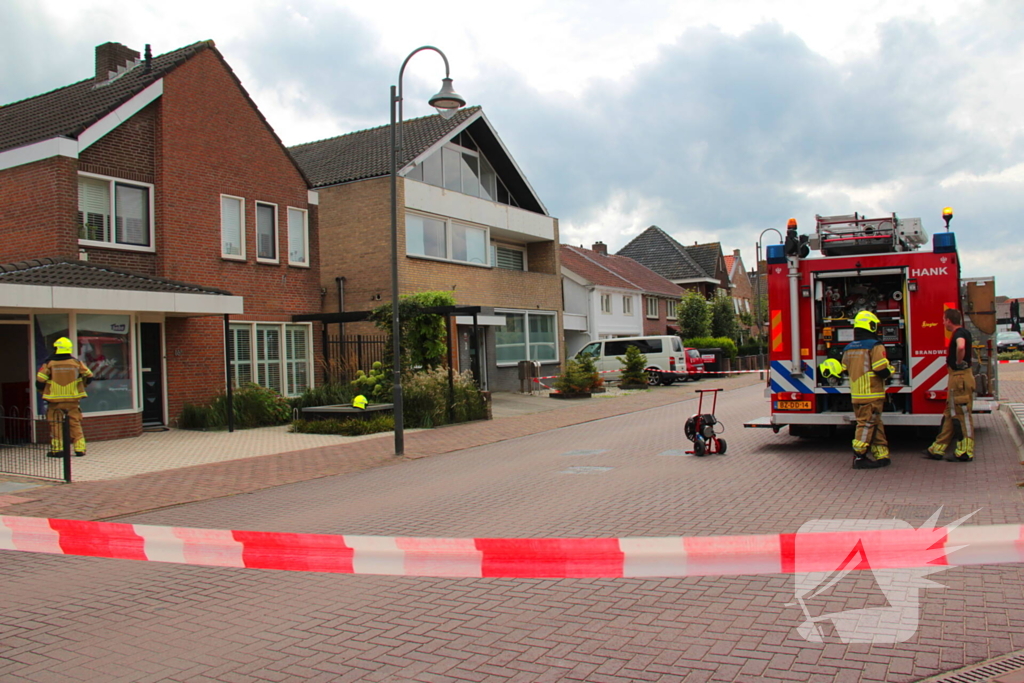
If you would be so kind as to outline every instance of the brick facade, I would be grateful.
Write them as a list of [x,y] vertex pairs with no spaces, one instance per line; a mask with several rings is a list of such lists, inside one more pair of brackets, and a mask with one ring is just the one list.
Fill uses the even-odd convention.
[[[290,321],[293,314],[321,312],[316,207],[308,202],[307,183],[216,49],[202,49],[164,76],[163,95],[80,153],[80,159],[55,157],[0,172],[0,226],[6,238],[0,243],[0,262],[48,256],[79,257],[77,208],[79,171],[153,184],[154,251],[89,246],[82,248],[89,262],[224,290],[244,298],[244,314],[231,317],[240,321]],[[224,317],[167,317],[164,323],[168,422],[173,424],[185,402],[203,403],[225,389]],[[245,261],[221,259],[221,193],[244,198]],[[256,201],[277,205],[278,264],[256,263]],[[288,207],[309,211],[308,268],[288,265]],[[88,417],[85,424],[90,439],[114,438],[141,433],[141,414]],[[311,335],[314,348],[320,349],[320,330],[315,325]],[[311,375],[316,372],[315,356],[311,356]]]
[[[349,311],[370,310],[391,300],[390,181],[387,176],[320,189],[320,223],[322,235],[321,266],[321,286],[325,289],[324,312],[338,312],[337,277],[344,277],[344,310]],[[554,241],[529,243],[526,249],[529,273],[405,256],[404,214],[400,211],[398,220],[399,282],[400,295],[436,290],[453,292],[457,305],[549,311],[557,312],[558,348],[564,348],[561,317],[562,308],[556,220]],[[518,388],[517,368],[495,368],[491,362],[492,388]],[[350,323],[345,325],[345,334],[380,334],[371,323]],[[413,181],[400,181],[398,185],[398,204],[404,206],[404,183]],[[495,358],[492,339],[487,358]],[[469,370],[468,363],[463,363],[459,370]]]
[[0,262],[8,263],[39,256],[77,256],[77,234],[74,227],[77,210],[77,161],[66,157],[53,157],[0,172],[0,229],[4,233],[0,244]]

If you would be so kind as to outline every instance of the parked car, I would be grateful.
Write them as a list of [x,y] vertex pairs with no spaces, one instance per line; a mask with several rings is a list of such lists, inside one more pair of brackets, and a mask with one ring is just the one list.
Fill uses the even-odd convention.
[[1020,333],[1012,331],[1005,331],[997,333],[997,351],[1002,352],[1024,350],[1024,339]]
[[700,380],[702,375],[705,371],[703,357],[699,350],[695,348],[685,348],[686,370],[686,380],[695,381]]
[[670,335],[660,336],[615,338],[596,341],[587,344],[576,356],[587,354],[594,356],[597,369],[606,380],[619,380],[623,364],[616,358],[625,356],[626,350],[629,346],[636,346],[647,358],[648,382],[652,386],[657,384],[670,385],[675,381],[686,378],[689,364],[689,357],[685,352],[679,337]]

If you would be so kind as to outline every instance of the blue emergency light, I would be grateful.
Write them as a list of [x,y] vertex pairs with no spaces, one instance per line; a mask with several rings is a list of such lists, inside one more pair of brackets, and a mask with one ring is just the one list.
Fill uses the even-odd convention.
[[951,232],[943,232],[933,234],[933,253],[949,253],[956,252],[956,247],[955,234]]
[[767,263],[772,264],[785,264],[787,261],[784,244],[772,244],[767,246]]

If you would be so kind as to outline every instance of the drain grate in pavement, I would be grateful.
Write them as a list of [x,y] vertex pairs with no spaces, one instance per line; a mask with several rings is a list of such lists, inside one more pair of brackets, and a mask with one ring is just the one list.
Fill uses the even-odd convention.
[[599,450],[574,450],[562,453],[561,456],[576,456],[595,455],[604,453],[608,452],[608,449],[601,449]]
[[573,466],[561,471],[562,474],[602,474],[615,468],[611,467],[590,466]]
[[926,679],[919,683],[1024,683],[1024,650],[1008,655]]
[[693,453],[687,453],[685,449],[670,449],[657,454],[657,455],[662,456],[681,456],[686,457],[693,456]]

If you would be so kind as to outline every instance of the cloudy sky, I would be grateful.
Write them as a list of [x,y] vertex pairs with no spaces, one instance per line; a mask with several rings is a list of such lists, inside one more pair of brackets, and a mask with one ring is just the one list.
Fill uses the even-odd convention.
[[[921,217],[928,231],[942,230],[941,209],[953,205],[965,275],[996,274],[999,293],[1024,297],[1024,2],[1017,0],[849,0],[845,2],[716,0],[521,0],[515,3],[298,0],[292,2],[183,0],[112,3],[89,0],[1,0],[0,5],[0,103],[16,101],[90,76],[95,44],[116,40],[139,50],[150,42],[156,55],[202,39],[213,39],[286,144],[295,144],[388,123],[388,92],[407,53],[427,43],[446,51],[457,91],[483,108],[552,214],[560,218],[563,242],[587,245],[602,239],[615,251],[650,224],[657,224],[685,243],[716,240],[742,251],[750,265],[759,232],[796,217],[803,229],[813,229],[814,216],[854,212]],[[431,113],[424,100],[438,89],[443,67],[438,56],[425,52],[411,61],[405,77],[406,118]]]

